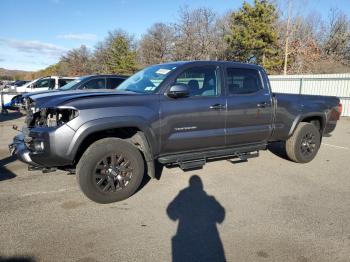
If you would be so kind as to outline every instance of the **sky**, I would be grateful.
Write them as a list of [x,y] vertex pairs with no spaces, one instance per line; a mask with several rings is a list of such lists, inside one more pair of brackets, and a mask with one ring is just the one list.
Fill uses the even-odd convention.
[[[220,15],[228,11],[238,9],[244,1],[232,0],[174,0],[170,1],[158,0],[49,0],[0,0],[0,68],[26,70],[37,70],[42,69],[58,61],[60,56],[70,49],[78,47],[83,44],[93,49],[97,42],[101,41],[107,36],[108,32],[117,29],[122,29],[133,35],[138,39],[144,34],[151,25],[157,22],[170,23],[176,22],[178,12],[181,7],[188,6],[189,8],[208,7]],[[327,18],[330,8],[337,8],[350,15],[350,0],[293,0],[298,2],[298,12],[311,13]]]

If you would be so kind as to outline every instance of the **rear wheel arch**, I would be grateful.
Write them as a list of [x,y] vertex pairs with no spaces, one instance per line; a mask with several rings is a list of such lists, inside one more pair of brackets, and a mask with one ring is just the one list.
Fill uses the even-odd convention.
[[325,126],[325,120],[322,116],[318,115],[314,116],[311,116],[305,117],[299,122],[305,122],[313,124],[320,132],[321,134]]
[[296,117],[294,122],[292,126],[288,135],[288,137],[292,136],[297,129],[297,128],[300,124],[301,123],[310,123],[314,125],[319,130],[320,134],[322,134],[325,127],[325,125],[326,121],[325,116],[318,114],[308,114],[306,115],[300,115],[297,117]]

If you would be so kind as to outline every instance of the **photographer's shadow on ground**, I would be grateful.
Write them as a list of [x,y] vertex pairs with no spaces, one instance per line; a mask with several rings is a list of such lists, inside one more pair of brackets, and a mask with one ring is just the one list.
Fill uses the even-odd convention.
[[181,191],[169,205],[167,208],[167,213],[170,219],[175,221],[179,219],[178,227],[176,235],[172,239],[172,257],[174,262],[182,261],[226,261],[223,247],[216,224],[222,223],[225,217],[225,210],[213,196],[209,196],[204,190],[202,181],[199,176],[195,175],[189,179],[189,186]]

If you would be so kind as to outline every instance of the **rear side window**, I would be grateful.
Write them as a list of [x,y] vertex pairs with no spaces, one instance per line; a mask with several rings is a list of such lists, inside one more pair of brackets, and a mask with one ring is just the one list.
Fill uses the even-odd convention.
[[226,79],[228,90],[229,95],[238,94],[245,94],[254,93],[261,89],[262,89],[262,87],[260,77],[258,71],[253,69],[228,68],[227,71],[227,77]]
[[121,78],[107,78],[107,89],[114,89],[118,87],[119,85],[120,84],[125,80]]
[[106,85],[105,84],[105,78],[95,78],[97,79],[93,79],[86,82],[83,86],[84,89],[104,89]]

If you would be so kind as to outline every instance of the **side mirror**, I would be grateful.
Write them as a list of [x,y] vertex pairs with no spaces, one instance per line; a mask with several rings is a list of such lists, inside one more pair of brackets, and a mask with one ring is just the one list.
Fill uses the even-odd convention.
[[172,86],[171,86],[168,92],[167,91],[167,96],[171,98],[178,98],[187,97],[191,94],[190,93],[188,85],[184,84],[176,84]]

